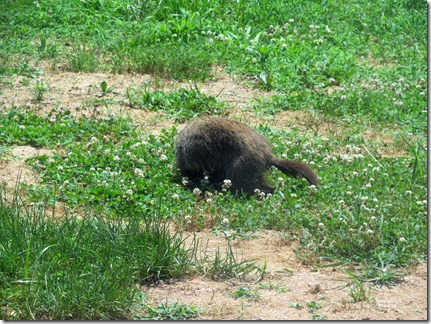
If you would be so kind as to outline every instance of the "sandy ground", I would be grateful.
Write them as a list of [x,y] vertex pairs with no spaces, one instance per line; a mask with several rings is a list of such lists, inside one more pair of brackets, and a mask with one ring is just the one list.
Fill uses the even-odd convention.
[[[305,265],[298,261],[295,255],[295,243],[283,241],[275,230],[256,233],[257,237],[250,240],[236,238],[231,243],[237,253],[244,259],[254,259],[259,266],[267,265],[267,271],[262,281],[258,282],[252,278],[242,281],[236,280],[214,281],[204,277],[194,277],[150,287],[141,287],[147,294],[148,302],[154,306],[161,302],[178,302],[201,307],[199,319],[284,320],[305,320],[323,318],[329,320],[427,320],[427,264],[422,264],[405,270],[406,274],[401,283],[390,287],[365,287],[370,297],[367,301],[353,302],[350,292],[353,282],[341,267],[331,267],[321,268]],[[158,135],[162,128],[169,128],[175,123],[169,116],[128,107],[125,94],[128,87],[139,88],[149,83],[156,84],[159,90],[169,90],[180,87],[190,87],[185,83],[167,81],[161,82],[148,75],[114,75],[99,73],[90,74],[62,72],[49,72],[49,68],[43,67],[46,73],[37,79],[50,87],[41,103],[34,103],[32,90],[36,80],[19,77],[10,79],[8,84],[2,84],[0,95],[0,110],[7,110],[13,107],[23,107],[41,114],[56,109],[67,109],[76,114],[96,118],[107,113],[126,114],[147,131]],[[298,127],[305,132],[311,131],[307,125],[314,124],[321,136],[341,133],[342,129],[337,125],[321,121],[318,116],[302,112],[286,111],[276,116],[264,116],[255,114],[248,109],[257,97],[265,98],[272,94],[237,83],[233,78],[218,70],[216,80],[198,84],[202,91],[229,103],[230,107],[229,115],[253,125],[264,122],[280,127]],[[25,183],[36,183],[39,179],[26,165],[25,160],[32,156],[53,153],[48,150],[24,146],[16,146],[0,157],[0,181],[5,184],[8,192],[12,192],[18,179]],[[217,249],[225,250],[227,243],[226,239],[212,234],[208,231],[195,234],[201,239],[208,241],[208,254]],[[95,103],[94,98],[99,98],[101,81],[105,81],[112,90],[107,96],[115,99],[116,104],[111,104],[106,108]],[[228,295],[241,286],[253,292],[253,298],[234,298]],[[385,144],[391,144],[391,137],[370,130],[364,133],[366,138],[375,139],[379,137]],[[403,155],[402,150],[390,145],[385,145],[387,155]],[[312,302],[321,305],[319,309],[312,309]],[[277,291],[276,287],[283,287],[282,291]]]

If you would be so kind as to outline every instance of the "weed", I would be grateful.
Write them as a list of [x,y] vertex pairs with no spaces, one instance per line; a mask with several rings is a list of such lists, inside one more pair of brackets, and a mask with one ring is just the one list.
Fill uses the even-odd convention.
[[74,46],[67,56],[68,62],[66,67],[68,71],[75,72],[80,72],[78,71],[87,72],[95,72],[100,64],[98,58],[97,51],[85,45],[77,45],[79,46]]
[[199,256],[197,254],[198,250],[195,250],[195,267],[197,272],[209,277],[214,280],[231,279],[243,279],[253,272],[257,272],[257,281],[261,281],[266,271],[266,264],[262,267],[257,266],[252,261],[254,260],[245,260],[239,261],[233,252],[231,245],[229,243],[224,254],[218,248],[215,252],[213,257],[211,257],[205,252],[206,248],[205,247]]
[[290,307],[298,309],[302,309],[304,307],[301,303],[293,302],[294,303],[290,303],[289,306]]
[[324,320],[325,318],[326,317],[318,314],[315,314],[316,311],[322,308],[322,306],[318,303],[315,301],[310,301],[312,302],[307,302],[308,312],[312,314],[313,321],[314,320]]
[[258,287],[260,289],[265,289],[274,290],[278,293],[280,293],[290,291],[290,289],[281,284],[275,283],[276,284],[272,283],[265,284],[261,283]]
[[366,289],[363,284],[356,275],[349,271],[346,271],[353,280],[354,281],[353,286],[349,291],[349,295],[353,298],[353,302],[359,302],[373,300],[373,298],[371,295],[371,290],[370,288]]
[[170,321],[181,320],[188,320],[193,319],[199,316],[199,308],[195,306],[185,305],[178,302],[167,301],[159,303],[156,307],[152,307],[147,305],[147,313],[143,316],[139,318],[149,320],[166,320]]
[[163,111],[170,117],[175,119],[180,122],[184,122],[186,120],[204,115],[222,115],[226,106],[224,103],[218,101],[216,97],[209,96],[201,92],[197,86],[190,86],[190,89],[181,88],[167,93],[160,91],[153,91],[148,88],[144,88],[144,90],[139,90],[127,89],[127,95],[129,106],[135,106],[152,111]]
[[42,81],[37,80],[34,85],[32,93],[33,93],[33,102],[36,103],[40,103],[43,101],[45,93],[49,90],[49,85],[46,84]]
[[229,292],[229,296],[236,299],[240,298],[252,300],[256,301],[260,299],[260,294],[259,296],[258,292],[246,287],[242,286],[241,286],[234,291],[230,293]]

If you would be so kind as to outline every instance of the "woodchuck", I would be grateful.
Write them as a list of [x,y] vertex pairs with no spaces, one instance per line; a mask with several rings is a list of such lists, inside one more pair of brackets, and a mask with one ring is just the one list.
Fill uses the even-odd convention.
[[253,194],[257,188],[262,192],[271,193],[275,190],[266,180],[264,174],[273,165],[290,177],[305,177],[311,185],[319,185],[318,177],[311,167],[301,162],[278,158],[274,153],[270,142],[255,130],[244,124],[230,119],[215,117],[203,117],[188,122],[175,139],[176,153],[176,163],[183,177],[194,178],[203,178],[204,173],[209,174],[209,181],[213,183],[221,183],[225,180],[231,180],[231,191]]

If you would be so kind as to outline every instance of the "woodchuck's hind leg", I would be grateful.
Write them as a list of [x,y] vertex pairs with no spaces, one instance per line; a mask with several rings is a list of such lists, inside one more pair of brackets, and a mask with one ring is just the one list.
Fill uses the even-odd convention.
[[256,171],[256,169],[252,167],[248,167],[244,164],[240,164],[240,167],[235,167],[229,168],[229,172],[227,174],[228,179],[232,181],[232,191],[238,191],[239,193],[243,192],[249,195],[254,195],[256,188],[262,192],[267,193],[273,193],[274,189],[266,180],[262,172]]

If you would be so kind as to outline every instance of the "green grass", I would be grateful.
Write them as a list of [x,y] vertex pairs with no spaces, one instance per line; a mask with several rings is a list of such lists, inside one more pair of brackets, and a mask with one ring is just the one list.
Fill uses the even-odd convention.
[[174,90],[167,93],[163,91],[153,91],[147,88],[141,89],[133,89],[127,90],[126,94],[128,99],[128,103],[131,108],[136,107],[150,111],[158,111],[163,112],[169,116],[179,122],[183,122],[189,119],[206,115],[223,115],[224,112],[227,105],[225,103],[218,101],[216,97],[209,96],[201,92],[197,86],[190,86],[190,89],[181,88],[178,90]]
[[[290,1],[161,1],[84,1],[0,1],[0,91],[9,87],[18,75],[31,90],[33,103],[42,104],[51,86],[39,79],[44,72],[39,62],[74,72],[149,73],[158,78],[171,78],[189,82],[191,88],[164,92],[153,89],[152,84],[127,89],[124,102],[114,102],[128,107],[161,112],[179,122],[203,115],[228,113],[228,105],[201,92],[196,83],[217,78],[216,67],[236,75],[248,85],[275,92],[270,98],[257,98],[250,110],[267,118],[284,111],[303,111],[307,119],[282,130],[265,121],[256,128],[271,141],[277,154],[312,164],[322,179],[323,185],[316,189],[299,180],[287,178],[275,169],[267,174],[277,191],[270,197],[235,198],[231,194],[208,185],[204,179],[196,184],[201,194],[184,186],[174,163],[173,139],[177,132],[176,127],[164,130],[160,136],[151,135],[126,118],[109,116],[98,119],[76,118],[64,106],[42,117],[18,107],[0,113],[0,147],[3,156],[14,145],[28,145],[56,150],[51,156],[42,155],[26,161],[43,179],[38,185],[21,185],[30,204],[53,206],[60,201],[70,208],[97,216],[80,220],[72,218],[65,222],[28,211],[12,210],[26,217],[16,217],[3,205],[2,232],[10,238],[1,242],[1,308],[8,311],[8,319],[101,319],[130,318],[136,295],[132,288],[135,283],[175,277],[186,271],[198,271],[214,278],[240,278],[258,268],[247,261],[243,263],[228,250],[225,258],[218,254],[212,259],[204,255],[200,264],[180,248],[181,238],[168,236],[164,227],[153,227],[155,219],[173,221],[178,227],[192,230],[206,228],[243,237],[256,230],[273,229],[301,242],[295,253],[301,261],[315,264],[324,261],[358,265],[363,269],[356,275],[351,297],[358,300],[367,298],[361,282],[372,282],[378,285],[397,283],[401,275],[397,268],[425,261],[427,250],[426,4],[422,1]],[[159,238],[172,243],[180,255],[172,260],[160,258],[158,249],[153,256],[139,253],[143,245],[156,243]],[[110,84],[101,82],[100,95],[87,105],[114,103],[106,95],[113,90]],[[190,263],[192,270],[173,266],[179,260]],[[145,267],[147,261],[155,267]]]
[[23,208],[17,200],[11,204],[1,200],[0,207],[0,234],[2,238],[0,245],[0,282],[1,308],[6,319],[55,319],[59,320],[72,319],[88,320],[101,319],[126,319],[132,317],[131,309],[137,290],[134,285],[154,282],[183,276],[188,269],[188,261],[192,258],[191,251],[184,247],[183,240],[178,234],[171,235],[165,224],[155,219],[143,223],[131,220],[114,222],[91,216],[87,216],[81,219],[67,216],[65,219],[52,217],[43,207]]

